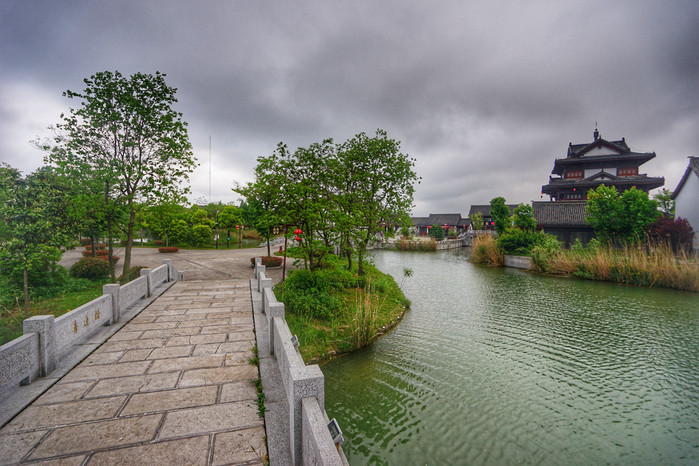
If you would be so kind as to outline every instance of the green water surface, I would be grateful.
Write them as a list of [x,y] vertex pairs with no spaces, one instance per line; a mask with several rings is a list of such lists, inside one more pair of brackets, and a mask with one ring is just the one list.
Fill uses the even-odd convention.
[[404,266],[415,271],[402,287],[413,305],[403,322],[392,332],[364,350],[334,360],[322,366],[326,379],[326,409],[330,417],[337,417],[347,442],[343,446],[351,464],[699,464],[699,294],[629,287],[614,284],[543,277],[516,270],[473,265],[467,261],[468,249],[435,253],[379,252],[373,255],[377,267],[401,281]]

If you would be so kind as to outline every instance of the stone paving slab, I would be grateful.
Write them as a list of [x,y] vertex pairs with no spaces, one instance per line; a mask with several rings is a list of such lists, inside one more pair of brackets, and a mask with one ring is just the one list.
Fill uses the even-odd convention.
[[47,462],[55,464],[263,464],[267,458],[264,422],[258,413],[255,381],[258,377],[258,368],[249,363],[255,341],[249,280],[245,279],[198,282],[178,282],[91,354],[0,430],[0,464]]

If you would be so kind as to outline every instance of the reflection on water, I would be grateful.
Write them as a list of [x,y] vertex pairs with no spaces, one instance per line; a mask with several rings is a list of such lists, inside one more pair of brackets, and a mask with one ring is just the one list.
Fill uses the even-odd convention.
[[378,252],[374,256],[377,267],[400,280],[404,266],[414,269],[414,276],[405,281],[405,293],[414,305],[398,328],[365,350],[332,361],[322,366],[326,377],[326,411],[339,420],[346,439],[344,448],[352,464],[664,464],[699,463],[699,299],[696,294],[536,276],[516,270],[491,268],[469,264],[465,250],[459,252],[419,253]]

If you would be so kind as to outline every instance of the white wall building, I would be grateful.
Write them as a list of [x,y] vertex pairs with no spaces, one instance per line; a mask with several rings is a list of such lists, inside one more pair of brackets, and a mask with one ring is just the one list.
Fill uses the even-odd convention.
[[693,247],[695,251],[699,250],[699,157],[694,157],[690,156],[689,164],[682,178],[673,193],[672,198],[675,202],[675,217],[682,217],[689,221],[695,232]]

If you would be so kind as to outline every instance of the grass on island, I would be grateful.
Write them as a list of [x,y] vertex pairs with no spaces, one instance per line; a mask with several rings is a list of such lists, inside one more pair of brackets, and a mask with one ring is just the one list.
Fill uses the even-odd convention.
[[329,267],[312,273],[306,270],[297,270],[291,273],[284,284],[278,284],[275,288],[276,297],[285,303],[286,319],[292,333],[298,337],[301,356],[307,363],[326,360],[334,355],[350,352],[370,344],[400,321],[410,304],[392,277],[369,265],[365,266],[366,275],[357,277],[356,267],[351,271],[347,269],[347,262],[340,259],[334,259]]
[[24,313],[23,299],[21,291],[11,287],[4,283],[0,284],[0,295],[3,299],[0,303],[0,346],[22,335],[22,320],[37,315],[53,315],[58,317],[102,295],[102,287],[108,281],[104,280],[94,281],[67,277],[65,282],[61,286],[45,289],[41,289],[39,295],[31,298],[28,315]]

